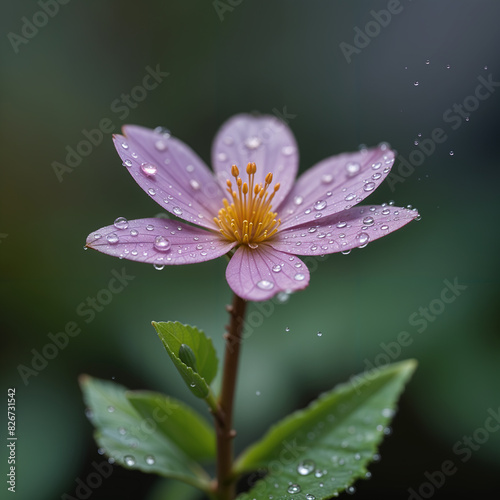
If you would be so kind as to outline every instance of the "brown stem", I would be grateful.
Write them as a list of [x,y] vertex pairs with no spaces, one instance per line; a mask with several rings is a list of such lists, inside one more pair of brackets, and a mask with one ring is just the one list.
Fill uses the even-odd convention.
[[221,392],[219,400],[219,411],[215,418],[215,422],[217,437],[217,478],[216,495],[221,500],[233,500],[235,496],[235,483],[232,477],[233,455],[233,440],[236,434],[232,427],[233,423],[233,407],[240,348],[242,340],[241,335],[246,307],[246,301],[235,294],[232,305],[227,308],[230,315],[230,323],[226,326],[225,341],[225,358]]

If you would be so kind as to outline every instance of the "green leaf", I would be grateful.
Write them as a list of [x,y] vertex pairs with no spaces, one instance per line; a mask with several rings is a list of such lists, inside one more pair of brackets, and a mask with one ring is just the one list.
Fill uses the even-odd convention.
[[139,415],[145,419],[149,418],[153,415],[164,415],[158,422],[158,431],[164,435],[166,439],[173,443],[191,458],[195,460],[205,460],[215,458],[216,453],[215,434],[214,430],[209,423],[190,408],[182,403],[159,393],[135,391],[128,391],[126,396]]
[[246,449],[235,463],[235,470],[238,474],[259,469],[269,472],[265,478],[257,482],[251,491],[239,496],[238,500],[267,500],[271,496],[276,500],[300,499],[296,494],[307,495],[318,500],[328,499],[349,487],[358,478],[366,477],[368,463],[374,459],[376,451],[394,411],[395,404],[400,393],[416,367],[415,360],[409,360],[351,378],[350,382],[339,386],[321,396],[307,407],[292,414],[270,429],[263,439]]
[[152,322],[167,352],[192,393],[199,398],[209,398],[211,394],[210,385],[217,373],[218,361],[216,353],[211,340],[201,331],[194,327],[176,322]]
[[[208,491],[210,478],[202,468],[189,457],[212,456],[215,445],[207,436],[208,428],[206,422],[191,409],[179,401],[159,394],[129,391],[124,387],[115,383],[84,375],[79,378],[90,420],[96,429],[94,436],[97,442],[109,457],[122,466],[181,480],[203,490]],[[188,436],[191,432],[203,442],[196,446]],[[181,431],[179,423],[183,421],[190,425]],[[171,438],[174,432],[180,433],[175,439]],[[184,438],[188,439],[184,450]],[[171,422],[174,429],[168,429]]]

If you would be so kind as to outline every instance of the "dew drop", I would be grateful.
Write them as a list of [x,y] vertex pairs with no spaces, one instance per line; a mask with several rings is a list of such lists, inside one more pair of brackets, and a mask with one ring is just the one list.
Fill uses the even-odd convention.
[[200,184],[197,180],[193,179],[190,179],[189,183],[192,189],[197,190],[201,189],[200,188]]
[[138,236],[139,232],[135,229],[131,229],[130,231],[130,235],[134,237]]
[[142,163],[140,168],[143,173],[148,176],[154,176],[157,172],[157,167],[151,163],[145,162],[146,163]]
[[368,243],[369,239],[369,235],[367,233],[361,232],[363,233],[358,234],[358,238],[360,245],[365,245]]
[[286,333],[290,332],[290,328],[288,326],[286,327],[285,328],[285,332],[288,332]]
[[112,234],[107,235],[106,240],[111,244],[117,244],[119,240],[118,236],[114,233],[110,233]]
[[300,462],[297,468],[297,471],[300,475],[305,476],[311,474],[315,469],[316,465],[314,461],[310,460],[302,460],[304,461]]
[[217,159],[220,161],[226,161],[227,159],[227,155],[223,152],[221,152],[217,154]]
[[259,280],[261,281],[257,282],[257,287],[263,290],[270,290],[274,288],[274,283],[270,281],[266,280]]
[[324,184],[328,184],[332,182],[333,180],[333,175],[329,174],[324,174],[321,178],[321,182]]
[[301,273],[297,273],[294,277],[295,280],[298,281],[303,281],[305,279],[305,275]]
[[369,226],[374,224],[374,220],[373,217],[368,216],[363,219],[363,224]]
[[454,151],[452,150],[450,150],[449,153],[450,156],[453,156],[454,155]]
[[297,205],[297,206],[302,204],[303,202],[303,197],[298,195],[294,197],[294,201],[293,199],[295,205]]
[[156,461],[154,456],[153,455],[149,455],[145,457],[145,460],[148,465],[154,465]]
[[446,66],[446,69],[450,69],[451,67],[450,63],[449,65],[448,63]]
[[317,200],[314,205],[314,209],[319,211],[324,209],[327,205],[327,202],[323,200]]
[[127,229],[129,224],[127,219],[123,217],[118,217],[114,222],[114,227],[121,230],[122,229]]
[[360,172],[361,168],[360,164],[356,162],[348,162],[345,166],[347,172],[347,176],[351,177],[356,175]]
[[282,148],[282,151],[283,155],[288,156],[289,156],[295,153],[295,147],[293,146],[286,146]]
[[124,143],[121,143],[121,147],[126,150],[129,148],[128,144],[126,142],[122,142]]
[[149,187],[148,192],[151,196],[155,196],[156,194],[156,190],[154,188],[150,188]]
[[125,435],[127,431],[126,430],[124,427],[119,427],[118,431],[120,435]]
[[374,190],[376,186],[374,182],[369,182],[365,184],[363,189],[364,189],[365,192],[368,192]]
[[162,152],[166,150],[167,148],[167,144],[162,140],[157,140],[155,143],[155,147],[158,151]]
[[151,231],[155,230],[154,229],[154,226],[152,224],[148,224],[146,227],[146,230]]
[[113,413],[115,410],[116,409],[112,406],[109,406],[108,405],[107,410],[109,413]]
[[181,208],[177,206],[175,208],[174,206],[172,210],[175,215],[180,216],[184,213],[183,212]]
[[317,334],[318,337],[320,337],[324,334],[320,331],[318,331]]
[[418,86],[419,84],[418,80],[417,82],[416,80],[414,83],[414,86]]
[[292,484],[288,487],[287,492],[292,494],[294,493],[298,493],[301,491],[301,487],[297,484]]
[[349,495],[353,495],[356,491],[355,487],[353,486],[351,486],[347,488],[346,491]]
[[310,494],[306,494],[305,498],[307,499],[305,500],[314,500],[317,498],[314,495]]
[[126,455],[125,457],[124,455],[124,460],[126,464],[127,465],[131,467],[135,465],[136,462],[134,457],[130,455]]
[[430,60],[428,58],[425,62],[426,65],[429,65],[430,64]]
[[276,272],[280,272],[282,268],[281,269],[281,265],[277,264],[272,267],[272,271],[278,273]]
[[341,252],[343,255],[347,255],[350,254],[351,250],[349,249],[350,250],[346,250]]
[[377,170],[382,166],[381,162],[375,162],[377,163],[373,163],[371,167],[373,170]]
[[127,167],[131,167],[132,165],[132,161],[130,159],[126,159],[123,161],[123,165]]
[[385,224],[381,226],[380,229],[383,230],[388,230],[389,228],[389,226]]
[[246,139],[244,144],[247,148],[252,150],[256,149],[260,146],[261,142],[261,140],[257,137],[253,136]]
[[347,195],[346,194],[345,201],[350,201],[352,200],[357,196],[353,193],[351,193]]
[[161,264],[155,264],[153,265],[154,269],[159,271],[163,270],[165,266]]

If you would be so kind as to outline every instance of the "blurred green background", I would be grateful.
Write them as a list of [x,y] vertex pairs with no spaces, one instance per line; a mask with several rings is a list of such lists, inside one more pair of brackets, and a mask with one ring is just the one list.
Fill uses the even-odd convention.
[[[245,341],[237,397],[238,450],[262,434],[269,425],[338,383],[365,369],[404,330],[414,339],[394,359],[418,358],[420,367],[403,398],[390,436],[381,448],[382,461],[371,466],[372,479],[357,484],[357,498],[406,498],[449,458],[459,470],[434,492],[442,498],[475,497],[497,489],[500,460],[500,432],[480,433],[490,411],[499,412],[498,250],[497,193],[500,180],[498,158],[500,95],[499,29],[500,4],[495,1],[426,0],[324,1],[243,0],[171,2],[89,1],[45,2],[2,2],[0,114],[3,166],[0,170],[0,229],[2,361],[1,374],[3,401],[10,386],[17,390],[17,499],[52,500],[76,495],[77,478],[84,480],[100,460],[77,385],[78,374],[87,373],[135,388],[160,390],[202,407],[189,396],[149,322],[153,320],[177,320],[204,328],[222,354],[222,332],[227,319],[224,306],[232,298],[224,277],[225,261],[164,269],[114,259],[82,248],[87,234],[120,216],[142,219],[161,211],[136,185],[115,153],[109,132],[73,170],[56,175],[53,162],[66,163],[67,147],[73,148],[105,118],[118,130],[125,123],[167,127],[209,162],[211,141],[222,121],[239,112],[285,113],[300,146],[301,171],[330,155],[387,140],[403,159],[419,159],[418,152],[436,128],[443,128],[447,138],[410,173],[397,159],[393,171],[403,173],[402,182],[384,183],[366,202],[417,206],[423,219],[346,256],[335,253],[312,270],[310,287],[281,304],[260,305],[273,310]],[[150,499],[161,484],[156,478],[116,468],[90,498]],[[82,331],[43,368],[23,379],[18,365],[31,366],[32,357],[73,320]],[[87,323],[77,307],[106,287],[113,270],[134,276],[129,285]],[[117,111],[117,101],[142,82],[147,69],[157,67],[170,74],[154,89]],[[452,304],[439,302],[445,279],[465,286]],[[456,451],[458,442],[474,435],[481,438],[465,463]],[[392,9],[391,20],[377,23],[373,11]],[[490,84],[481,101],[473,97],[482,78]],[[423,325],[421,307],[440,311]],[[2,475],[7,471],[7,449],[2,445]],[[1,411],[2,440],[6,438],[6,411]],[[44,18],[42,4],[53,13]],[[162,498],[181,498],[173,492]]]

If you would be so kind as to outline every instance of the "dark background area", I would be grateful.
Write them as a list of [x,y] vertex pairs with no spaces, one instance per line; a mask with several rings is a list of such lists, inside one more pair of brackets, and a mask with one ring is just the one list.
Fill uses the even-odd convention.
[[[67,147],[74,148],[106,118],[117,132],[124,123],[167,127],[209,163],[212,138],[225,119],[238,112],[285,113],[299,144],[301,172],[327,156],[386,141],[399,153],[394,169],[402,181],[384,183],[366,202],[417,206],[423,219],[350,255],[333,254],[311,274],[311,285],[284,304],[272,303],[273,311],[245,342],[238,389],[236,418],[238,450],[259,437],[272,423],[365,368],[404,330],[414,339],[394,360],[417,358],[420,365],[403,398],[390,435],[381,447],[381,461],[371,465],[372,479],[356,483],[356,498],[409,498],[409,488],[437,498],[478,497],[498,490],[500,431],[482,433],[490,412],[499,413],[498,248],[499,124],[500,86],[491,82],[481,101],[473,97],[481,81],[500,82],[500,4],[495,1],[426,0],[376,1],[191,1],[187,2],[69,1],[43,22],[41,3],[3,1],[0,22],[2,74],[0,88],[0,125],[3,164],[0,170],[0,229],[2,362],[0,370],[2,395],[15,386],[17,405],[17,499],[51,500],[75,493],[77,477],[85,480],[99,456],[76,379],[83,372],[130,386],[162,391],[205,409],[188,394],[150,324],[151,320],[177,320],[204,328],[222,354],[222,332],[227,319],[224,306],[232,298],[224,277],[225,261],[155,270],[152,266],[118,260],[83,249],[86,235],[122,216],[132,219],[154,216],[160,211],[127,174],[106,131],[76,167],[55,175],[54,162],[66,164]],[[91,500],[184,498],[173,483],[117,467],[92,493]],[[76,322],[82,331],[33,375],[21,377],[19,365],[32,367],[32,358],[69,322]],[[87,323],[78,306],[106,288],[114,270],[134,276],[129,285]],[[155,88],[123,108],[122,94],[129,94],[156,65],[169,75]],[[440,487],[422,487],[447,459],[458,468]],[[446,280],[466,286],[452,303],[438,305]],[[399,4],[398,10],[384,26],[374,23],[374,13]],[[424,325],[413,323],[431,303],[440,312]],[[474,436],[469,460],[455,451],[465,436]],[[437,145],[429,140],[436,128],[443,129],[447,139]],[[345,58],[346,44],[355,45],[366,44]],[[6,411],[1,411],[2,436],[6,436]],[[405,169],[400,158],[421,163]],[[42,24],[36,32],[25,25],[36,20]],[[4,446],[0,462],[5,474],[7,454]],[[456,106],[469,106],[470,112],[461,116]],[[373,36],[361,40],[366,28]]]

